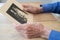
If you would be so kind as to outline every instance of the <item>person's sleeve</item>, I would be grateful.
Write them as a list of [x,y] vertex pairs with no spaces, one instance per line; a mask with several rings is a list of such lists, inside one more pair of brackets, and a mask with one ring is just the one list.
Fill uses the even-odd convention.
[[53,30],[52,30],[49,36],[48,40],[60,40],[60,32]]
[[57,3],[46,4],[42,4],[43,10],[43,12],[48,12],[59,13],[60,15],[60,2],[55,2]]

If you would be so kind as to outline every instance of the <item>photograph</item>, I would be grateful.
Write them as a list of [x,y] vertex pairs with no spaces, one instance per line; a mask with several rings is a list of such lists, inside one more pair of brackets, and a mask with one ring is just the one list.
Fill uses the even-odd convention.
[[8,14],[20,23],[22,24],[27,23],[27,18],[26,18],[24,14],[23,16],[23,13],[26,14],[24,11],[19,8],[14,4],[12,4],[6,12],[8,13],[6,14]]

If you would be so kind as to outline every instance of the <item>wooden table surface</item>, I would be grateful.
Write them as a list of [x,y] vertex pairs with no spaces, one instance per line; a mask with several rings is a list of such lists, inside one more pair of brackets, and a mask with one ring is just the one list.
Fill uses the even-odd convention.
[[[0,40],[46,40],[41,38],[28,39],[21,36],[16,30],[14,26],[10,23],[5,23],[7,24],[0,24]],[[49,21],[40,21],[43,25],[47,27],[55,30],[60,31],[60,22],[59,22],[54,18],[55,17],[50,14],[38,14],[40,15],[40,19],[41,19],[45,20],[43,19],[48,20],[49,18]],[[34,4],[37,5],[35,4],[39,5],[41,3],[32,3],[30,4]],[[44,18],[48,17],[48,19],[46,19]],[[36,16],[37,16],[37,15],[36,14]],[[48,15],[49,16],[47,16],[47,15]],[[51,20],[51,21],[50,22],[50,20]]]

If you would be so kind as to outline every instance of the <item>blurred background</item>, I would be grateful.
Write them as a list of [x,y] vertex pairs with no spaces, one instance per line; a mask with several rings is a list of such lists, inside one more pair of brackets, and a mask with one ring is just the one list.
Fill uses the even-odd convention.
[[[60,0],[18,0],[16,1],[23,2],[37,2],[48,3],[60,1]],[[4,2],[8,1],[6,0],[0,0],[1,3]]]

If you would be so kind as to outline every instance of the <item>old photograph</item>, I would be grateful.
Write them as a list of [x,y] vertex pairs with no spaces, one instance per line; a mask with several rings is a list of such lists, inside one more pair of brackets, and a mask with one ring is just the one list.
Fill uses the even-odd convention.
[[27,18],[25,16],[24,14],[23,16],[22,11],[25,15],[26,14],[24,11],[19,8],[14,4],[12,4],[6,12],[8,13],[6,14],[8,14],[16,20],[22,24],[27,23]]

